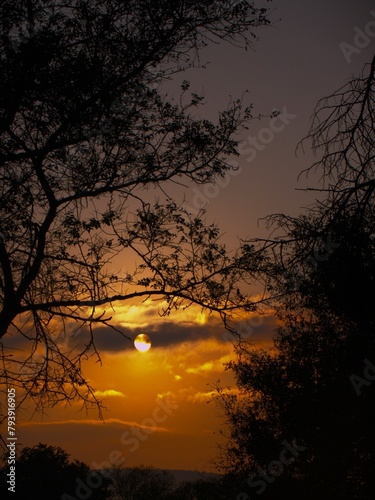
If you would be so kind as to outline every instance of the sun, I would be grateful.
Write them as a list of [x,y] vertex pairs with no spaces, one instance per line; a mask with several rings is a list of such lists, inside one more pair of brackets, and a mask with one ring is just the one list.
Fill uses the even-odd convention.
[[146,334],[141,334],[137,335],[134,341],[134,344],[137,350],[141,352],[146,352],[150,349],[151,345],[151,341],[150,337]]

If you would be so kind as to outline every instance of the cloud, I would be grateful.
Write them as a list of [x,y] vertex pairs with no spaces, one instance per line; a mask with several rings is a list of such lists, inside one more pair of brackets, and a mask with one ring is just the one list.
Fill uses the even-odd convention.
[[196,392],[195,394],[187,396],[186,400],[190,402],[197,403],[205,403],[212,400],[213,396],[213,391],[208,391],[210,392]]
[[99,390],[95,391],[94,395],[99,398],[110,397],[127,397],[125,394],[120,391],[117,391],[112,389],[108,389],[108,390],[101,391]]
[[[150,322],[147,326],[142,328],[136,327],[132,329],[116,325],[121,331],[123,335],[109,327],[102,326],[95,328],[94,332],[96,348],[103,352],[116,352],[134,349],[133,340],[140,333],[146,333],[151,339],[153,349],[177,346],[187,342],[196,343],[203,340],[214,339],[218,342],[229,346],[237,340],[222,325],[220,319],[213,315],[204,318],[204,322],[200,316],[196,323],[188,321],[181,321],[177,313],[176,320],[172,321],[158,318],[158,321]],[[258,346],[270,343],[274,335],[277,324],[274,316],[270,315],[238,323],[240,331],[244,339]],[[88,330],[83,329],[70,341],[81,345],[88,342],[90,334]],[[122,335],[128,336],[130,340]]]
[[[198,388],[191,386],[185,387],[178,390],[174,392],[172,391],[167,391],[163,393],[158,395],[159,398],[167,397],[176,402],[181,403],[185,402],[189,403],[198,404],[206,403],[214,400],[218,393],[216,389],[216,386],[212,386],[210,390],[202,390]],[[239,388],[235,386],[231,387],[227,386],[221,389],[221,394],[235,396],[240,399],[244,397],[244,393]]]
[[210,362],[206,362],[201,365],[194,368],[187,368],[185,373],[196,374],[203,372],[212,372],[214,365],[214,363],[209,361]]
[[[172,347],[190,341],[198,341],[203,339],[214,338],[221,339],[224,333],[223,327],[215,319],[204,324],[186,324],[178,322],[160,322],[156,324],[149,324],[147,328],[136,328],[131,330],[127,328],[115,327],[120,329],[123,335],[117,331],[109,327],[101,326],[94,329],[95,345],[99,351],[116,352],[120,351],[133,350],[134,346],[133,341],[136,336],[141,333],[146,333],[151,339],[153,349],[157,348]],[[70,346],[81,346],[87,344],[90,340],[90,331],[86,328],[82,328],[70,341]],[[124,337],[128,336],[131,340]]]
[[144,425],[134,421],[124,421],[120,419],[114,418],[110,418],[103,421],[95,419],[82,419],[80,420],[70,419],[58,421],[29,422],[23,423],[19,423],[19,427],[26,428],[52,426],[89,426],[100,426],[98,427],[106,426],[117,427],[136,428],[155,431],[164,432],[171,432],[169,428]]

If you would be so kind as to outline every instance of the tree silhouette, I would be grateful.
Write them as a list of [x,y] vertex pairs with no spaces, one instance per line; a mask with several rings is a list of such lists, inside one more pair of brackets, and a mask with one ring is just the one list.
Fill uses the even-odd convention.
[[110,498],[108,488],[110,481],[95,471],[91,471],[85,463],[75,460],[70,462],[69,455],[62,448],[40,444],[30,447],[24,447],[17,458],[16,465],[16,483],[15,492],[8,492],[7,475],[9,468],[7,462],[8,454],[4,460],[5,464],[1,470],[1,477],[2,491],[7,492],[6,498],[23,499],[36,497],[42,500],[66,500],[78,498],[89,498],[93,500],[105,500]]
[[238,359],[230,364],[242,394],[239,398],[218,388],[219,403],[228,424],[228,444],[223,448],[222,463],[243,491],[243,498],[252,498],[254,493],[262,494],[262,498],[279,498],[282,493],[289,498],[371,499],[374,491],[375,435],[373,423],[375,414],[375,348],[373,302],[375,294],[374,223],[374,136],[375,58],[364,73],[318,104],[310,134],[314,149],[323,151],[322,159],[312,168],[323,167],[324,197],[308,213],[296,218],[279,215],[270,218],[281,232],[280,239],[267,239],[263,248],[269,259],[263,270],[274,298],[274,306],[281,324],[277,331],[272,350],[257,349],[244,341],[237,346]]
[[193,481],[185,481],[179,484],[168,498],[171,500],[224,500],[232,498],[235,498],[231,490],[227,489],[225,484],[221,477],[210,477],[203,474],[201,475],[203,476]]
[[112,490],[117,500],[146,500],[153,498],[162,500],[169,499],[174,483],[173,475],[169,472],[156,469],[152,467],[140,465],[133,467],[115,467],[108,472],[110,478],[112,482]]
[[[254,274],[258,263],[250,247],[230,258],[220,241],[217,227],[205,224],[200,214],[194,217],[175,202],[166,192],[171,185],[188,181],[205,184],[231,168],[226,158],[237,151],[232,135],[251,114],[237,101],[221,114],[217,124],[193,116],[203,97],[189,91],[189,83],[182,83],[180,103],[171,101],[157,86],[169,77],[196,64],[199,49],[214,39],[246,45],[254,38],[253,28],[267,24],[267,9],[254,6],[250,1],[167,1],[68,0],[62,4],[54,0],[6,0],[0,4],[0,67],[2,76],[0,98],[0,212],[0,325],[2,377],[33,400],[38,408],[79,397],[85,405],[99,404],[81,369],[81,361],[96,352],[93,327],[99,324],[114,327],[105,308],[123,300],[155,298],[165,301],[164,315],[184,305],[195,303],[224,315],[240,307],[251,308],[255,304],[236,290],[251,261]],[[112,260],[122,255],[127,267],[117,272]],[[163,201],[151,202],[147,188],[156,188]],[[86,331],[89,339],[81,344],[73,338],[78,331]],[[14,344],[8,344],[10,334],[20,340]],[[15,357],[11,347],[20,349]]]

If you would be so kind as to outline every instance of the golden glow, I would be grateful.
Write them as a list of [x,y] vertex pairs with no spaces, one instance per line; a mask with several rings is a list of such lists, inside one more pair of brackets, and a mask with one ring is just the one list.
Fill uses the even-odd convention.
[[[116,305],[116,320],[119,325],[125,328],[146,328],[154,322],[160,322],[160,311],[169,305],[165,302],[155,302],[150,299],[136,304],[124,304]],[[202,312],[200,307],[192,305],[190,308],[182,309],[178,312],[178,323],[183,324],[199,325],[204,326],[208,321],[208,314]],[[176,322],[176,316],[164,316],[161,322]]]
[[109,389],[102,391],[98,390],[94,392],[95,397],[100,397],[98,398],[105,397],[122,397],[122,398],[126,397],[124,393],[123,392],[111,389]]
[[[73,457],[86,462],[95,468],[107,466],[115,455],[119,461],[124,460],[127,466],[136,466],[142,463],[162,468],[199,469],[205,470],[219,439],[217,431],[223,423],[217,416],[217,408],[214,403],[208,404],[213,398],[211,387],[219,379],[225,393],[240,395],[235,385],[233,373],[225,369],[224,364],[236,359],[233,346],[215,313],[207,316],[198,308],[193,306],[169,316],[160,318],[160,302],[147,301],[140,304],[122,304],[116,307],[116,325],[133,333],[132,338],[135,348],[113,349],[109,342],[109,350],[103,349],[101,366],[93,356],[85,364],[85,377],[97,389],[94,395],[100,399],[105,399],[105,405],[110,413],[104,413],[105,425],[93,415],[92,419],[79,412],[81,405],[78,401],[70,406],[57,405],[48,412],[48,425],[35,426],[28,422],[22,425],[23,442],[27,446],[34,446],[36,429],[40,442],[51,442],[67,450]],[[276,322],[263,315],[260,322],[250,315],[240,319],[245,327],[250,326],[255,330],[248,340],[256,339],[257,345],[267,347],[270,337],[267,332],[273,330]],[[159,332],[162,337],[156,349],[144,355],[156,338]],[[194,332],[191,339],[188,332]],[[38,420],[37,414],[33,419]]]
[[151,345],[151,341],[150,337],[146,334],[138,334],[134,341],[134,344],[137,350],[141,352],[146,352],[150,349]]

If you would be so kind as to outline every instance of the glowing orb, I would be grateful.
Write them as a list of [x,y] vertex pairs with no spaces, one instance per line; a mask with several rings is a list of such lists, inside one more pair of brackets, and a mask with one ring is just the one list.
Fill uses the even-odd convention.
[[150,337],[146,334],[138,334],[134,341],[134,344],[137,350],[141,352],[145,352],[149,350],[151,346],[151,341]]

